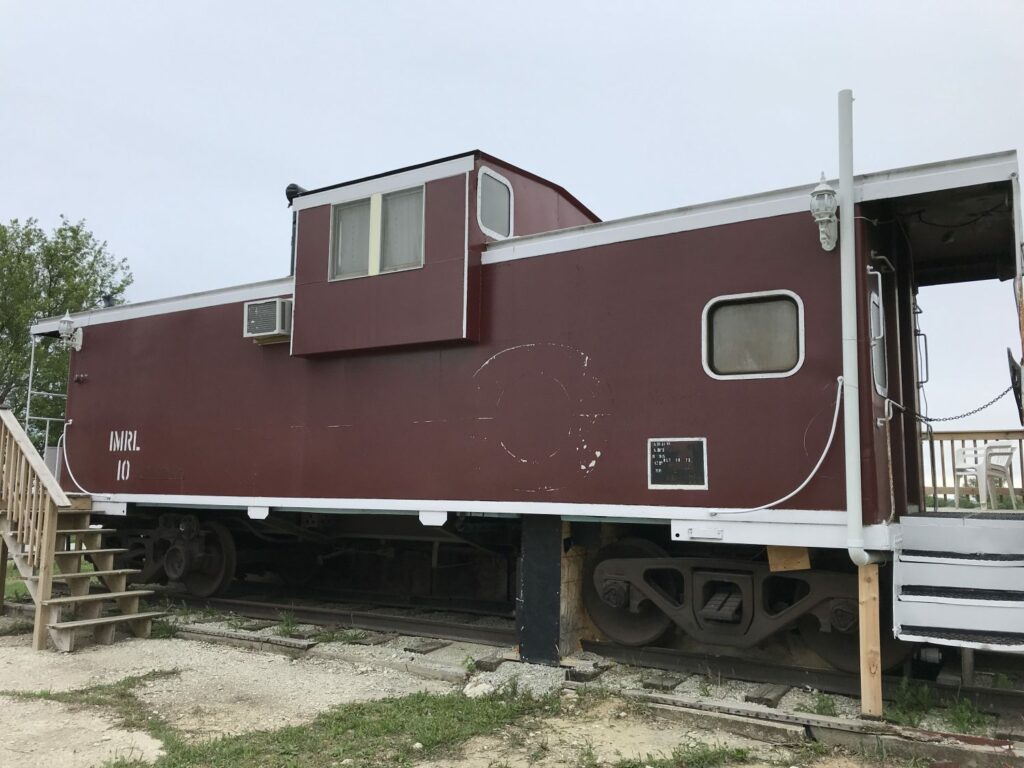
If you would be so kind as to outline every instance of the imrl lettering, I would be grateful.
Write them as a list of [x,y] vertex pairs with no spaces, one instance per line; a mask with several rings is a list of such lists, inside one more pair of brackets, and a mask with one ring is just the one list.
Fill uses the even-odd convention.
[[137,430],[111,430],[109,438],[109,452],[134,452],[142,450],[138,440]]

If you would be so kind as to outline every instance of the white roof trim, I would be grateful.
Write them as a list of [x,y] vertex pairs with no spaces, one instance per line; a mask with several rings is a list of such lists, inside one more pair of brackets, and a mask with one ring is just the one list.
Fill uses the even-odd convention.
[[424,184],[426,182],[463,174],[473,170],[475,157],[473,154],[426,166],[321,191],[296,197],[292,203],[294,210],[302,210],[327,204],[333,205],[364,198],[378,193],[382,194]]
[[[800,212],[809,211],[809,191],[817,182],[808,185],[580,226],[488,244],[482,256],[484,265],[567,251]],[[998,181],[1007,181],[1018,169],[1016,151],[1010,151],[863,175],[855,178],[855,200],[859,202],[891,198]]]
[[[106,308],[99,308],[71,315],[77,328],[83,328],[88,326],[226,304],[238,303],[257,299],[292,295],[293,279],[289,277],[173,297]],[[57,332],[60,316],[42,320],[31,326],[31,333],[35,335]]]

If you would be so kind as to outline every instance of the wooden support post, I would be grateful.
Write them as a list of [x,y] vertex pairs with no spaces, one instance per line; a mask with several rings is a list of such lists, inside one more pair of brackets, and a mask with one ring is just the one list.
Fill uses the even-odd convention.
[[559,664],[561,574],[562,556],[562,522],[559,516],[527,514],[521,518],[521,554],[516,619],[519,642],[520,657],[524,662],[554,665]]
[[8,565],[8,552],[6,542],[0,536],[0,615],[4,615],[4,597],[6,593],[6,581]]
[[880,621],[879,576],[877,563],[859,567],[859,634],[862,717],[879,720],[883,713],[881,648],[880,643]]
[[48,627],[50,620],[50,610],[44,605],[52,595],[52,584],[57,521],[57,507],[48,498],[42,509],[43,517],[41,538],[39,542],[40,552],[36,586],[36,610],[33,637],[33,650],[45,650],[47,645]]
[[601,539],[601,523],[567,523],[563,524],[563,549],[561,570],[560,603],[560,634],[559,649],[563,658],[581,650],[581,640],[597,640],[600,636],[586,612],[583,601],[584,580],[587,560],[599,548]]
[[964,687],[973,687],[975,675],[975,662],[974,649],[970,648],[961,648],[961,682]]

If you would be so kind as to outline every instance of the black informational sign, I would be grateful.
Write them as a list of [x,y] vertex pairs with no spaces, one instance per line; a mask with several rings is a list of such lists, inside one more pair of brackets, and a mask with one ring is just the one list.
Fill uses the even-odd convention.
[[699,488],[706,488],[705,440],[697,438],[651,440],[649,444],[650,482],[651,487],[670,487],[687,486]]

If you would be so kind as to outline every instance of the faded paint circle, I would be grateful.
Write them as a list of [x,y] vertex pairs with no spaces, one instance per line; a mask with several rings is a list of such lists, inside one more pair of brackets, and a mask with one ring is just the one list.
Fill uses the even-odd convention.
[[488,464],[495,461],[503,468],[500,481],[510,490],[531,493],[551,493],[573,484],[598,468],[605,441],[601,421],[610,415],[610,396],[603,380],[596,376],[587,355],[572,346],[553,343],[537,343],[509,347],[487,359],[474,374],[477,398],[476,434],[483,442]]

